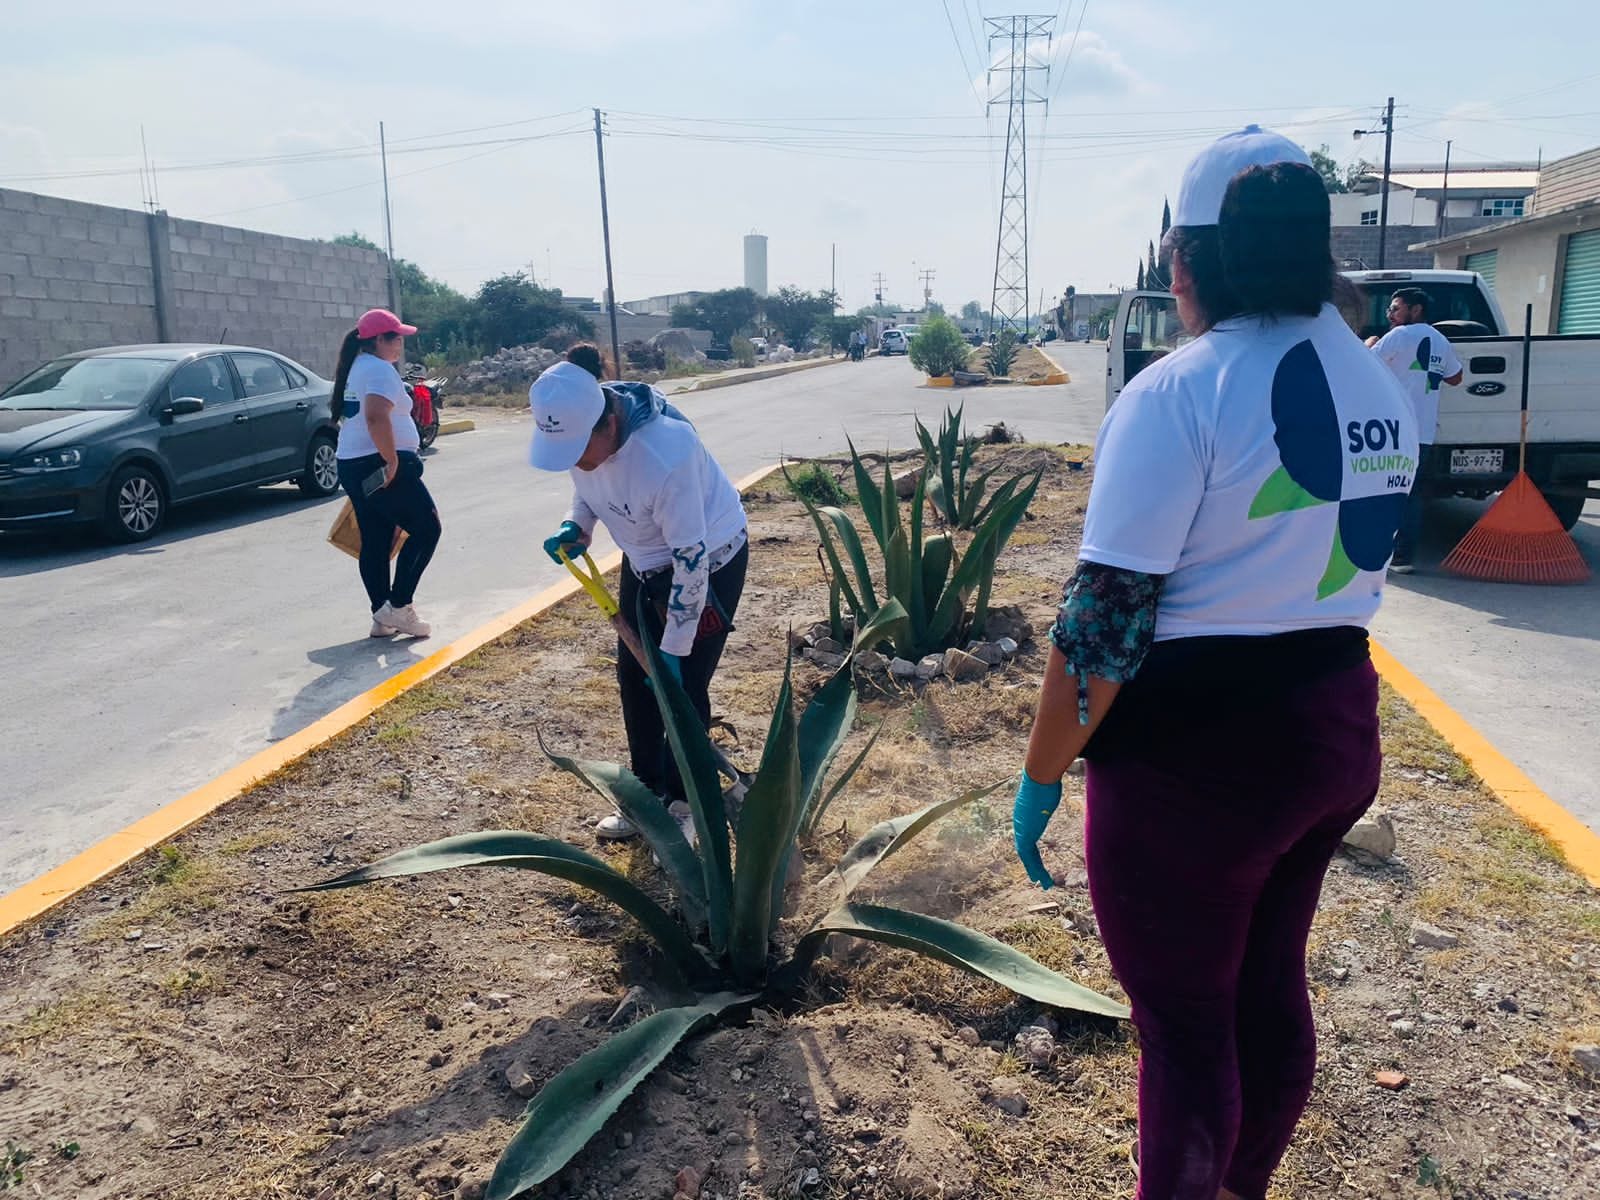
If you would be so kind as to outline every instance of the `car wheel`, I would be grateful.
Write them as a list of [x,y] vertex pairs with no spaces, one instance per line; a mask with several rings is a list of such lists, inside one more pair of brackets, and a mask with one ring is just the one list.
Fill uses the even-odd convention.
[[149,469],[139,466],[127,466],[115,473],[108,489],[102,525],[106,533],[115,540],[129,543],[146,540],[160,530],[166,517],[166,498],[160,481]]
[[297,481],[300,488],[307,496],[324,497],[334,494],[339,488],[338,466],[334,439],[326,433],[316,435],[312,440],[307,451],[306,468]]

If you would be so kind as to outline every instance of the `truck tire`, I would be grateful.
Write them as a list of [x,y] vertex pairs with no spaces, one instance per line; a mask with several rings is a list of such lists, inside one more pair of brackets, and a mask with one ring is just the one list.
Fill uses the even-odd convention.
[[1565,530],[1569,532],[1574,528],[1580,518],[1587,499],[1583,494],[1546,494],[1545,498]]

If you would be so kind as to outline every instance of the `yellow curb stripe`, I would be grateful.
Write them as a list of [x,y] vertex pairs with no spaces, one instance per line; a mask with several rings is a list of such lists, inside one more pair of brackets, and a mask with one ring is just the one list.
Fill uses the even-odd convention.
[[[392,700],[457,663],[519,625],[546,612],[582,589],[577,581],[570,578],[543,591],[345,703],[303,729],[271,745],[217,777],[97,843],[71,859],[0,898],[0,937],[103,879],[142,854],[182,832],[265,779],[342,734]],[[735,483],[742,494],[778,469],[774,463]],[[604,575],[620,567],[622,555],[615,551],[597,562]]]
[[438,435],[442,436],[476,430],[476,425],[474,420],[467,418],[460,418],[442,422],[438,430]]
[[1568,863],[1593,886],[1600,887],[1600,837],[1539,787],[1468,722],[1375,640],[1370,650],[1379,674],[1432,726],[1472,768],[1503,804],[1551,839],[1563,852]]

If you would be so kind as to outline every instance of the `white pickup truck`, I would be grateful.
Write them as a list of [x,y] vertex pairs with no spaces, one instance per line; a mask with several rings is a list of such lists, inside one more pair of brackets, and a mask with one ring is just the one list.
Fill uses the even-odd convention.
[[[1444,270],[1345,271],[1365,299],[1361,312],[1346,311],[1346,317],[1361,338],[1387,331],[1386,310],[1390,294],[1399,287],[1416,286],[1428,292],[1430,321],[1450,340],[1465,368],[1461,385],[1441,388],[1437,439],[1419,471],[1418,486],[1431,496],[1463,495],[1482,499],[1506,487],[1517,470],[1524,343],[1519,330],[1509,327],[1490,288],[1476,272]],[[1568,530],[1579,520],[1590,481],[1600,479],[1600,335],[1534,336],[1529,359],[1528,471]],[[1108,344],[1107,409],[1129,379],[1152,362],[1191,340],[1178,319],[1175,299],[1167,292],[1123,292]]]

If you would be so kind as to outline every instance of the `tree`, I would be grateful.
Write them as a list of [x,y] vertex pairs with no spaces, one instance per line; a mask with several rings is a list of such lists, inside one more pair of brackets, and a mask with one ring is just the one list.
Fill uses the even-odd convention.
[[970,322],[981,322],[984,317],[984,310],[982,304],[976,300],[970,300],[963,305],[960,311],[961,319]]
[[935,301],[929,300],[925,305],[925,312],[929,315],[946,315],[946,311],[943,305]]
[[755,320],[759,306],[759,299],[750,288],[734,288],[710,292],[699,297],[693,305],[677,305],[672,310],[671,319],[674,326],[705,329],[711,332],[716,343],[726,345],[737,334],[749,328]]
[[533,343],[559,325],[570,325],[582,336],[593,336],[594,326],[586,317],[562,303],[560,291],[541,288],[531,282],[523,272],[516,272],[488,280],[480,288],[473,302],[475,309],[473,325],[481,348],[488,351]]
[[819,343],[828,346],[831,351],[838,352],[848,349],[850,336],[864,325],[863,319],[858,316],[841,316],[828,317],[819,322],[813,332],[817,336]]
[[1146,290],[1146,284],[1144,264],[1141,260],[1139,264],[1136,279],[1136,290]]
[[766,298],[763,306],[767,323],[776,329],[783,342],[798,348],[822,319],[832,316],[834,311],[834,297],[830,292],[815,293],[784,285]]
[[1168,200],[1164,198],[1162,219],[1161,222],[1161,237],[1163,241],[1172,224],[1170,205]]
[[965,367],[969,349],[965,339],[952,321],[944,315],[935,315],[925,322],[909,342],[909,355],[912,365],[931,376],[946,376]]
[[858,309],[856,315],[860,317],[894,317],[902,310],[901,306],[889,303],[879,302],[871,305],[864,306]]
[[1311,163],[1321,177],[1326,191],[1331,194],[1341,194],[1350,191],[1349,186],[1327,143],[1310,152]]

